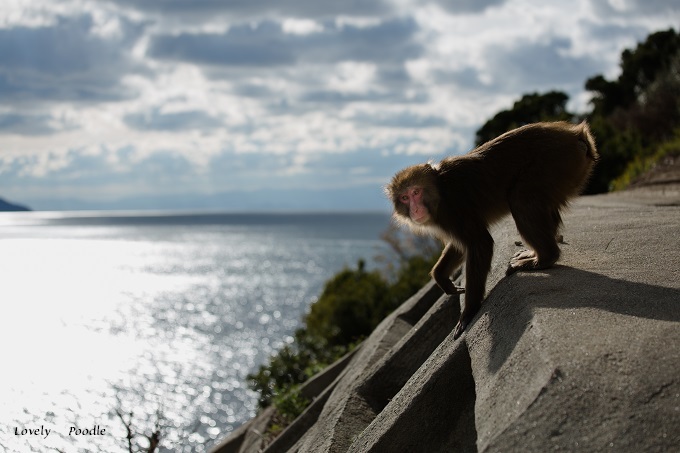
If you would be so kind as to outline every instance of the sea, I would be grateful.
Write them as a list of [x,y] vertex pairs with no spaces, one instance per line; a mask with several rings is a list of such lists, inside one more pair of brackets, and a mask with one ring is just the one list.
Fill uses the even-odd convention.
[[248,388],[246,376],[268,361],[270,356],[291,340],[308,308],[320,294],[326,281],[345,267],[355,268],[362,258],[370,270],[382,267],[391,250],[379,237],[391,223],[387,213],[50,212],[0,213],[0,341],[3,364],[0,373],[0,451],[125,452],[133,448],[147,446],[152,433],[161,430],[161,451],[202,453],[257,413],[257,394]]

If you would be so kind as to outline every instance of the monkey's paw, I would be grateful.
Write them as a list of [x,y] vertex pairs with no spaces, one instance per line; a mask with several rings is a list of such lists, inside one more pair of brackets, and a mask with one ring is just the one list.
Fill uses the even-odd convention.
[[455,293],[453,294],[460,294],[465,293],[465,289],[464,287],[456,286],[454,284]]
[[475,314],[469,315],[462,314],[457,324],[454,329],[454,340],[458,339],[462,334],[468,326]]
[[537,260],[535,252],[528,250],[523,250],[516,253],[510,261],[508,268],[506,271],[506,275],[510,275],[517,271],[522,270],[531,270],[536,268]]

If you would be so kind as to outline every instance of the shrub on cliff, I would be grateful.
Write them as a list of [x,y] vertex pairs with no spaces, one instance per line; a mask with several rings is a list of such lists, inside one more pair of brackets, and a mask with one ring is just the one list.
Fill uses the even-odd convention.
[[[304,319],[304,326],[296,331],[293,343],[284,347],[271,357],[269,363],[261,366],[257,372],[249,375],[250,387],[260,394],[259,403],[263,408],[277,401],[288,401],[281,396],[345,354],[374,329],[381,320],[422,287],[429,279],[429,271],[434,262],[434,257],[417,256],[401,259],[401,265],[396,271],[396,277],[392,282],[378,271],[366,271],[364,262],[360,260],[356,269],[345,269],[327,282],[318,300],[313,304]],[[287,406],[278,409],[284,412]]]
[[680,127],[676,132],[676,138],[666,141],[655,147],[651,147],[649,153],[636,156],[627,166],[623,173],[611,183],[613,190],[619,190],[624,189],[635,183],[644,174],[653,169],[656,165],[661,164],[668,159],[677,159],[680,155]]
[[309,334],[305,328],[300,328],[295,332],[292,344],[285,346],[270,358],[269,363],[260,366],[258,372],[248,375],[251,388],[259,393],[259,406],[265,407],[271,404],[275,397],[284,395],[294,386],[303,382],[336,360],[347,352],[347,346],[332,346],[323,338]]
[[385,315],[385,311],[390,304],[388,300],[389,294],[389,285],[378,271],[366,272],[364,261],[360,259],[357,270],[345,269],[326,283],[324,290],[317,301],[313,303],[304,320],[308,334],[325,339],[332,345],[347,345],[356,340],[369,334],[377,324]]

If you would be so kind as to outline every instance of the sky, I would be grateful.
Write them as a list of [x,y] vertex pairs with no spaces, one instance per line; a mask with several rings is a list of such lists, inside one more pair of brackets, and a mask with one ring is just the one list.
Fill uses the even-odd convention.
[[590,96],[584,89],[585,79],[601,73],[610,79],[618,76],[621,51],[645,39],[648,34],[680,25],[680,7],[677,0],[207,0],[2,0],[0,7],[0,197],[41,210],[90,209],[362,210],[390,208],[380,189],[396,171],[409,165],[469,151],[473,146],[475,131],[487,120],[526,93],[561,90],[570,95],[569,109],[586,112]]

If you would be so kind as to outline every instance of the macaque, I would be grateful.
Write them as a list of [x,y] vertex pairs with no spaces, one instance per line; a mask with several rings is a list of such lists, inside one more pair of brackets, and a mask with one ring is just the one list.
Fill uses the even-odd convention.
[[[561,221],[561,211],[583,188],[598,157],[594,141],[586,122],[576,125],[564,122],[544,122],[527,125],[510,131],[461,156],[446,158],[437,164],[427,163],[409,167],[397,173],[384,190],[394,205],[394,219],[419,234],[428,234],[438,238],[445,244],[442,254],[430,273],[438,285],[448,295],[465,292],[464,308],[454,331],[454,339],[461,335],[481,306],[485,291],[486,280],[490,270],[494,243],[488,227],[510,213],[527,249],[519,252],[510,260],[506,275],[519,271],[529,271],[549,268],[559,259],[560,251],[557,241]],[[465,289],[456,287],[451,280],[452,275],[465,262]]]

